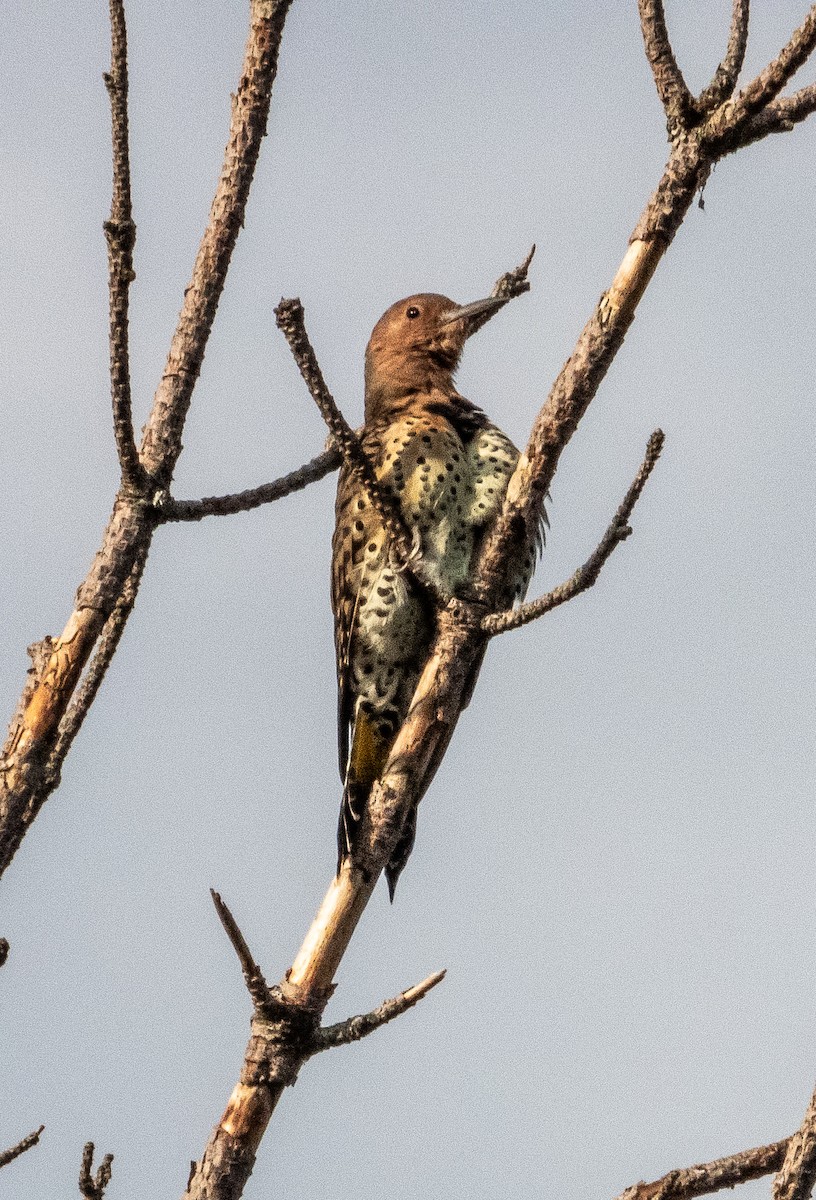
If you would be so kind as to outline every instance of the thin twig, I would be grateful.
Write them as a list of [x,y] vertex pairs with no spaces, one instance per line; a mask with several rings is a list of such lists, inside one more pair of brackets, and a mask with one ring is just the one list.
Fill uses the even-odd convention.
[[126,624],[134,605],[147,559],[146,545],[136,559],[121,594],[104,626],[94,655],[86,671],[76,697],[66,712],[60,724],[56,743],[48,761],[45,774],[45,784],[51,791],[58,784],[61,767],[94,701],[122,637]]
[[[537,245],[533,244],[525,259],[515,268],[505,273],[498,278],[491,292],[491,296],[509,301],[529,291],[531,286],[527,278],[527,273],[536,250]],[[470,337],[495,316],[501,309],[497,308],[470,319]]]
[[239,960],[248,990],[256,1008],[269,1000],[269,988],[260,967],[255,960],[235,919],[217,891],[210,889],[212,899],[222,925]]
[[103,1200],[104,1192],[111,1178],[112,1170],[113,1155],[109,1154],[105,1156],[94,1176],[90,1175],[93,1168],[94,1145],[91,1141],[84,1145],[79,1178],[79,1189],[82,1196],[87,1200]]
[[270,483],[238,493],[195,500],[179,500],[168,498],[159,505],[160,523],[198,521],[208,516],[221,516],[250,511],[260,506],[276,501],[325,477],[340,466],[342,459],[340,451],[332,447],[290,473]]
[[729,38],[725,56],[717,68],[711,83],[706,87],[696,100],[696,107],[702,112],[711,112],[733,94],[738,78],[743,66],[748,37],[750,0],[733,0]]
[[303,306],[298,298],[281,300],[275,311],[277,324],[286,338],[304,381],[342,455],[345,467],[357,480],[380,518],[401,562],[425,589],[431,593],[440,605],[446,603],[449,597],[440,593],[438,583],[427,570],[402,516],[397,498],[380,483],[356,433],[347,422],[327,387],[305,328]]
[[133,253],[136,237],[136,227],[132,218],[128,132],[128,81],[126,25],[123,0],[110,0],[111,46],[111,70],[104,78],[111,104],[113,164],[113,187],[110,219],[103,224],[108,248],[110,326],[109,330],[110,364],[114,433],[124,486],[138,489],[144,486],[144,474],[135,442],[132,417],[128,329],[129,287],[134,278]]
[[626,1189],[616,1200],[688,1200],[724,1189],[732,1189],[738,1185],[767,1175],[777,1170],[783,1161],[789,1138],[775,1143],[755,1148],[706,1163],[670,1172],[655,1182],[641,1182]]
[[810,1200],[816,1180],[816,1090],[814,1090],[802,1124],[797,1132],[789,1139],[783,1163],[774,1181],[772,1195],[774,1200]]
[[651,67],[659,97],[666,113],[672,140],[677,132],[688,127],[696,114],[694,100],[675,58],[669,39],[662,0],[637,0],[645,49]]
[[346,1045],[360,1040],[400,1015],[415,1005],[434,987],[444,979],[446,972],[442,970],[430,976],[420,983],[408,989],[398,996],[385,1001],[369,1013],[355,1016],[339,1023],[321,1028],[315,1037],[317,1051],[321,1051],[342,1045]]
[[662,430],[656,430],[650,437],[644,459],[623,501],[593,554],[570,578],[545,595],[516,609],[485,616],[481,623],[482,631],[490,636],[507,632],[527,624],[578,595],[595,584],[602,568],[616,547],[630,536],[632,531],[628,523],[633,510],[660,455],[665,439]]
[[41,1125],[38,1129],[25,1137],[14,1146],[0,1153],[0,1168],[4,1167],[15,1159],[38,1143],[45,1126]]

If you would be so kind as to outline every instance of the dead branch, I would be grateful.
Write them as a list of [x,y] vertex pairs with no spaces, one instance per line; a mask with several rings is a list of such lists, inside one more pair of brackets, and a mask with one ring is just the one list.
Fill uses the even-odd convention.
[[126,26],[123,0],[110,0],[111,46],[111,70],[104,78],[111,104],[113,164],[113,188],[110,218],[104,225],[108,251],[109,283],[109,321],[110,368],[114,433],[124,487],[142,491],[146,482],[135,442],[132,417],[128,330],[129,287],[135,277],[132,264],[137,230],[132,218],[128,132],[128,82]]
[[0,1168],[4,1167],[38,1143],[45,1126],[41,1125],[37,1130],[31,1133],[22,1139],[15,1145],[0,1153]]
[[317,1050],[323,1050],[348,1044],[362,1039],[414,1006],[434,987],[444,979],[446,972],[444,970],[435,973],[398,996],[385,1001],[371,1012],[350,1018],[343,1022],[322,1028],[316,1034]]
[[[136,559],[120,596],[102,631],[96,651],[85,674],[76,697],[66,712],[59,726],[57,741],[48,761],[45,774],[49,793],[59,785],[61,767],[93,703],[124,632],[125,626],[134,606],[147,558],[146,551]],[[47,797],[42,794],[40,803]]]
[[733,0],[731,24],[728,43],[725,56],[717,68],[711,82],[701,93],[696,102],[697,109],[703,113],[711,112],[733,94],[744,62],[748,36],[750,0]]
[[9,941],[5,938],[0,938],[0,969],[7,961],[10,949]]
[[734,106],[732,118],[741,123],[747,118],[756,114],[779,95],[783,88],[810,56],[816,46],[816,5],[814,5],[803,23],[794,33],[775,59],[749,84],[741,92]]
[[192,1162],[184,1200],[216,1200],[239,1197],[252,1170],[260,1141],[285,1087],[294,1085],[303,1063],[316,1054],[363,1038],[417,1004],[444,976],[444,972],[437,973],[370,1012],[322,1029],[319,1017],[328,997],[312,998],[311,1004],[293,999],[284,985],[269,988],[232,913],[217,892],[210,892],[221,922],[239,959],[253,1006],[251,1032],[239,1078],[221,1120],[211,1135],[200,1162]]
[[[527,276],[528,271],[536,251],[536,245],[533,244],[525,259],[516,267],[500,276],[496,281],[490,295],[496,298],[504,298],[508,301],[528,292],[531,286]],[[470,319],[471,336],[491,320],[500,309],[496,308]]]
[[158,502],[161,523],[189,521],[198,521],[208,516],[221,516],[250,511],[260,506],[276,501],[321,479],[338,468],[342,461],[341,453],[333,447],[326,450],[299,468],[270,483],[238,493],[195,500],[178,500],[168,497]]
[[665,436],[661,430],[656,430],[650,437],[645,457],[631,486],[596,549],[587,561],[566,581],[545,595],[516,609],[485,616],[481,623],[481,630],[491,637],[523,626],[573,598],[594,585],[603,567],[615,548],[629,537],[632,531],[628,523],[636,503],[662,451]]
[[95,1173],[92,1177],[94,1148],[93,1142],[89,1142],[84,1146],[79,1177],[79,1189],[82,1196],[87,1200],[103,1200],[105,1190],[111,1178],[112,1170],[113,1154],[107,1154]]
[[[229,138],[208,224],[200,246],[163,375],[145,431],[140,460],[160,491],[169,487],[181,447],[183,427],[237,236],[243,223],[246,202],[266,124],[284,22],[292,0],[251,0],[249,33],[239,85],[233,100]],[[54,642],[47,662],[34,678],[12,726],[0,760],[0,875],[10,862],[32,822],[48,789],[47,763],[57,739],[59,727],[84,668],[139,558],[146,556],[159,516],[151,500],[124,487],[115,500],[113,512],[92,567],[78,591],[75,608],[62,634]]]
[[732,147],[734,151],[762,139],[770,134],[789,132],[816,110],[816,83],[805,87],[788,97],[781,97],[768,104],[766,108],[743,127],[739,138]]
[[658,93],[667,115],[670,140],[674,141],[677,134],[687,127],[697,114],[694,99],[686,84],[673,52],[667,30],[662,0],[637,0],[645,49],[653,74]]
[[774,1181],[773,1190],[773,1200],[810,1200],[816,1180],[816,1089],[811,1097],[809,1105],[800,1128],[788,1140],[784,1160]]
[[254,959],[235,919],[217,891],[211,889],[211,896],[220,920],[240,962],[246,985],[256,1009],[268,1002],[270,997],[270,989],[258,964]]
[[710,1194],[723,1189],[731,1189],[740,1184],[768,1175],[778,1169],[784,1158],[789,1139],[780,1141],[706,1163],[670,1172],[658,1180],[650,1183],[641,1182],[626,1189],[616,1200],[690,1200],[694,1197]]

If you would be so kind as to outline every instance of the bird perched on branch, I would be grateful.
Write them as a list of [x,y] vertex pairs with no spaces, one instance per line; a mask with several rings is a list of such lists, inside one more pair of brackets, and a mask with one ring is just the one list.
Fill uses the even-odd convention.
[[[391,306],[377,322],[367,347],[365,362],[365,423],[360,437],[380,483],[392,491],[424,567],[443,595],[455,595],[467,587],[483,537],[497,518],[519,453],[508,437],[454,387],[454,374],[467,338],[505,301],[494,297],[461,306],[439,294],[416,294]],[[338,869],[354,849],[369,794],[384,767],[393,742],[407,713],[435,633],[435,602],[395,557],[387,533],[363,486],[344,467],[338,485],[332,567],[332,587],[338,682],[338,728],[340,771],[344,787],[338,834]],[[503,604],[507,607],[525,594],[534,563],[536,545],[524,543],[512,557]],[[391,897],[415,841],[416,808],[407,821],[385,872]]]

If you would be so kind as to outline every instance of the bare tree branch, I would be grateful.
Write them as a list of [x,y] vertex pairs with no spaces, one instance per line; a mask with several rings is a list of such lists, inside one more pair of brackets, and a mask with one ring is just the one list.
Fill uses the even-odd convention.
[[[516,267],[500,276],[496,281],[490,295],[497,298],[505,298],[509,301],[529,291],[531,286],[526,276],[536,251],[536,245],[533,244],[525,259]],[[471,336],[491,320],[502,309],[496,308],[471,319]]]
[[38,1143],[45,1126],[41,1125],[37,1130],[31,1133],[22,1139],[14,1146],[4,1151],[0,1152],[0,1168],[4,1167]]
[[773,1200],[810,1200],[816,1181],[816,1091],[815,1089],[800,1128],[788,1141],[783,1163],[774,1181],[773,1190]]
[[192,1164],[184,1200],[235,1200],[240,1194],[253,1168],[257,1149],[284,1088],[295,1083],[302,1064],[319,1052],[356,1041],[415,1005],[445,975],[442,971],[366,1015],[355,1017],[321,1031],[318,1020],[329,996],[294,999],[285,982],[277,987],[269,988],[232,914],[216,892],[211,892],[214,904],[238,957],[254,1005],[251,1032],[239,1078],[222,1117],[210,1137],[201,1160]]
[[95,653],[85,674],[76,697],[66,712],[59,726],[57,741],[48,761],[45,774],[50,790],[58,786],[61,767],[93,703],[124,632],[125,626],[134,606],[147,558],[146,550],[135,561],[121,594],[101,633]]
[[703,91],[695,102],[697,109],[702,112],[711,112],[733,94],[744,62],[748,36],[750,0],[733,0],[729,39],[725,56],[719,65],[711,82]]
[[710,1162],[671,1172],[656,1181],[648,1183],[641,1182],[626,1189],[616,1200],[688,1200],[724,1189],[732,1189],[738,1185],[769,1174],[778,1169],[784,1158],[788,1144],[786,1140],[748,1150]]
[[218,892],[211,889],[211,896],[220,920],[240,962],[246,985],[256,1009],[268,1001],[270,996],[270,989],[259,966],[252,955],[247,943],[234,917]]
[[669,39],[662,0],[637,0],[645,51],[651,67],[659,97],[666,113],[671,140],[690,125],[695,115],[695,102],[675,58]]
[[665,440],[662,430],[656,430],[650,437],[644,460],[623,501],[593,554],[569,579],[545,595],[516,609],[485,616],[481,624],[482,631],[491,637],[525,625],[573,598],[594,585],[602,568],[616,547],[630,536],[632,531],[628,523],[635,505],[660,455]]
[[273,482],[235,494],[192,500],[177,500],[169,497],[160,501],[158,507],[162,523],[189,521],[198,521],[208,516],[224,516],[250,511],[258,507],[278,500],[323,478],[338,468],[342,461],[342,454],[332,446],[302,466]]
[[371,1012],[350,1018],[343,1022],[322,1028],[316,1033],[316,1052],[355,1042],[362,1039],[414,1006],[434,987],[444,979],[446,974],[444,970],[433,974],[420,983],[408,989],[396,997],[385,1001]]
[[113,1155],[109,1154],[105,1156],[94,1176],[90,1175],[93,1168],[94,1145],[91,1141],[84,1146],[79,1177],[79,1190],[85,1200],[103,1200],[105,1190],[111,1178],[112,1170]]
[[816,83],[805,87],[788,97],[781,97],[769,103],[762,111],[752,118],[741,128],[738,138],[729,149],[734,151],[760,140],[770,134],[789,132],[816,110]]
[[4,966],[7,961],[10,949],[9,941],[4,937],[0,939],[0,969]]
[[[291,0],[251,0],[249,33],[240,81],[233,102],[230,132],[219,182],[162,378],[146,428],[141,455],[143,467],[155,479],[157,489],[168,488],[181,449],[183,426],[237,236],[243,223],[248,194],[266,124],[281,38]],[[78,590],[75,608],[60,636],[53,641],[50,656],[25,690],[26,701],[13,720],[0,762],[0,874],[10,862],[32,821],[27,818],[30,803],[42,789],[44,768],[53,749],[60,724],[80,676],[138,558],[147,553],[159,516],[150,499],[123,488],[115,503],[113,513],[91,569]]]
[[758,112],[767,104],[778,96],[782,89],[810,56],[816,46],[816,5],[813,5],[803,24],[797,29],[775,59],[749,84],[742,91],[735,102],[733,118],[741,123]]
[[123,0],[110,0],[111,44],[111,71],[104,78],[111,105],[113,157],[113,190],[110,218],[104,225],[108,250],[110,329],[110,368],[114,433],[124,486],[138,489],[144,486],[144,476],[135,442],[132,418],[128,331],[129,286],[134,278],[133,263],[136,229],[132,216],[128,135],[128,82],[126,25]]

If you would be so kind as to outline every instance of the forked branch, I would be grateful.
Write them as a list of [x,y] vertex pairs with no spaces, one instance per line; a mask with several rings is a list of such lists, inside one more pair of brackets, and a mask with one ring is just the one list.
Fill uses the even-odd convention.
[[816,46],[816,5],[814,5],[803,23],[794,33],[775,59],[750,83],[741,92],[734,107],[734,119],[739,122],[758,113],[771,101],[775,99],[797,71],[808,60]]
[[84,1147],[81,1164],[79,1179],[79,1190],[84,1200],[103,1200],[105,1191],[111,1179],[113,1155],[109,1154],[105,1156],[94,1174],[92,1174],[93,1169],[94,1143],[88,1142]]
[[445,976],[441,971],[371,1011],[322,1029],[319,1022],[323,1004],[305,1004],[294,1001],[284,986],[269,987],[232,913],[218,894],[211,892],[216,909],[240,962],[253,1007],[251,1030],[241,1074],[218,1126],[214,1129],[201,1160],[192,1164],[184,1200],[229,1200],[240,1195],[254,1165],[255,1154],[273,1112],[286,1086],[293,1085],[304,1062],[316,1054],[362,1039],[414,1006]]
[[[182,445],[183,427],[237,236],[242,226],[248,194],[266,125],[283,26],[292,0],[251,0],[249,33],[241,76],[233,101],[229,137],[220,178],[161,381],[150,413],[140,458],[155,490],[168,489]],[[138,560],[146,556],[159,516],[149,497],[125,485],[121,490],[92,567],[78,590],[76,605],[61,635],[50,642],[50,653],[25,690],[0,759],[0,874],[12,859],[50,787],[47,764],[55,746],[64,715],[86,665],[122,594]],[[113,214],[126,231],[112,230],[116,262],[117,325],[115,338],[118,386],[114,388],[120,456],[132,466],[127,436],[128,415],[124,345],[128,267],[126,250],[129,207],[126,123],[120,116],[127,102],[122,73],[126,58],[120,0],[115,0],[111,10],[115,20],[111,95],[114,103],[115,182]]]

